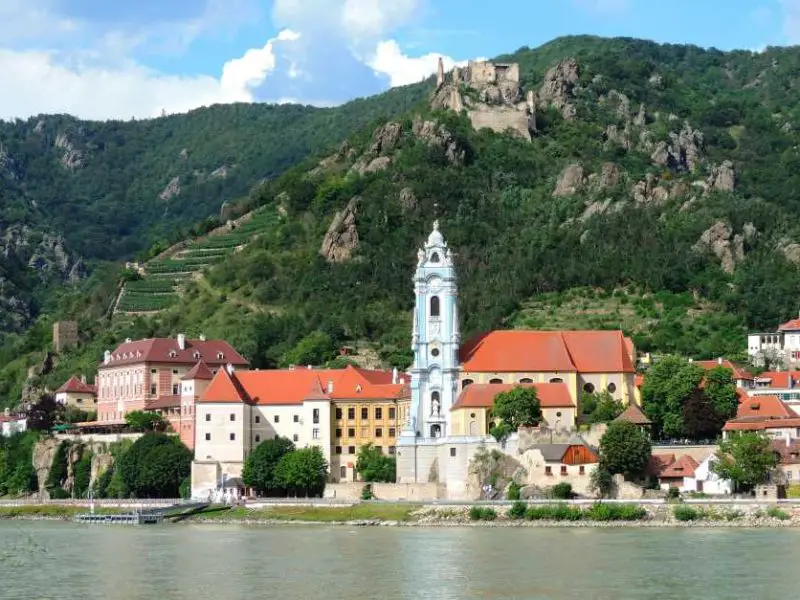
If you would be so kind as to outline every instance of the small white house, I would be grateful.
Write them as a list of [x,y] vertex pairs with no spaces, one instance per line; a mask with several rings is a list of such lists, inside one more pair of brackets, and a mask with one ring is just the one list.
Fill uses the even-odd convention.
[[695,491],[702,492],[711,495],[728,495],[732,494],[733,488],[731,480],[722,479],[712,471],[711,467],[716,460],[716,456],[712,454],[699,464],[695,471],[694,478],[690,478],[689,485]]
[[27,431],[27,418],[19,416],[11,416],[7,415],[0,415],[0,436],[9,437],[16,433]]
[[730,481],[721,479],[712,471],[711,467],[716,458],[713,453],[700,462],[689,455],[685,454],[676,459],[675,455],[663,455],[656,457],[651,462],[651,471],[658,479],[660,488],[664,490],[676,488],[683,493],[697,492],[712,495],[728,495],[732,493],[732,485]]

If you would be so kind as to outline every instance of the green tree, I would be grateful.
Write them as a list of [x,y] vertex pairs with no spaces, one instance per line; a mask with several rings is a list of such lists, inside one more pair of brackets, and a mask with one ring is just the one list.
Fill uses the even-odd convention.
[[395,483],[396,479],[396,459],[392,456],[384,455],[379,448],[370,443],[360,447],[358,453],[356,467],[358,473],[365,482]]
[[600,440],[599,448],[600,458],[598,469],[606,471],[612,475],[621,474],[627,479],[638,479],[644,476],[651,453],[651,443],[648,435],[641,428],[634,424],[626,421],[618,421],[610,424]]
[[54,395],[50,394],[44,394],[39,399],[27,412],[27,425],[28,429],[36,431],[49,431],[54,426],[62,421],[64,411],[64,407],[60,404],[56,402]]
[[735,417],[738,409],[739,399],[736,389],[736,385],[731,369],[719,366],[705,372],[704,381],[704,392],[714,407],[717,413],[724,421]]
[[158,413],[138,410],[129,412],[124,416],[128,427],[135,432],[163,432],[170,429],[169,423]]
[[721,478],[732,481],[736,490],[741,491],[746,491],[768,480],[770,474],[778,464],[778,454],[773,450],[771,438],[760,432],[742,432],[726,440],[722,441],[715,455],[716,459],[712,464],[712,471]]
[[621,401],[617,400],[607,391],[599,393],[584,393],[581,397],[581,404],[584,420],[586,423],[609,423],[619,416],[624,410],[624,405]]
[[667,356],[658,361],[648,370],[642,389],[643,410],[650,419],[657,434],[668,437],[680,437],[684,435],[684,426],[683,411],[684,405],[694,391],[699,387],[705,371],[699,366],[676,356]]
[[299,341],[293,349],[286,353],[284,360],[285,364],[304,365],[322,365],[336,357],[338,349],[334,341],[329,334],[321,331],[316,331],[309,334]]
[[278,480],[276,476],[276,468],[283,457],[295,450],[294,444],[287,438],[277,437],[260,443],[252,453],[247,458],[243,469],[242,478],[245,485],[254,488],[260,495],[281,495],[285,493],[285,489]]
[[319,447],[314,446],[290,452],[282,457],[275,470],[275,478],[281,486],[289,495],[310,497],[321,496],[324,491],[328,473],[328,465]]
[[690,439],[699,440],[714,439],[719,435],[726,420],[718,413],[717,408],[707,395],[704,390],[698,388],[693,391],[683,407],[684,432]]
[[498,419],[509,428],[510,432],[516,432],[520,426],[533,426],[538,424],[542,418],[541,406],[534,387],[516,386],[511,390],[497,394],[494,399],[491,413],[493,418]]
[[93,454],[88,447],[83,447],[80,459],[74,464],[74,476],[73,497],[78,498],[85,497],[88,490],[91,478],[91,466]]
[[[142,498],[177,497],[181,483],[191,472],[192,453],[182,444],[178,438],[160,433],[147,433],[136,441],[122,455],[115,469],[115,475],[118,473],[122,489],[113,492],[124,495]],[[114,476],[108,486],[113,487]]]

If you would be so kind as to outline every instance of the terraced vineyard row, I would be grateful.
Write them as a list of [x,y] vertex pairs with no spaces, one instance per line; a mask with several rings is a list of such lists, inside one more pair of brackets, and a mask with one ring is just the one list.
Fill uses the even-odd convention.
[[255,212],[249,220],[227,233],[196,240],[169,257],[151,261],[145,265],[145,274],[141,279],[126,283],[119,296],[115,310],[116,313],[154,312],[168,308],[178,301],[185,282],[206,268],[222,261],[229,255],[272,227],[280,217],[274,209],[268,208]]

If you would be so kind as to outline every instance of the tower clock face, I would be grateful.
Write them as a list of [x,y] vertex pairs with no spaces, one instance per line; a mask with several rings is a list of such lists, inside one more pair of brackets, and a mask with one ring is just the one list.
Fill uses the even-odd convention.
[[433,292],[438,292],[441,288],[441,279],[437,277],[434,277],[429,280],[429,289]]

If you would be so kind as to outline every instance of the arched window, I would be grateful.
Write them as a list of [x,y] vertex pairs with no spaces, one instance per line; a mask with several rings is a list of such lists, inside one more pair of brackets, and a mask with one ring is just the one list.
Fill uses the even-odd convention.
[[532,384],[533,382],[534,381],[530,378],[523,378],[519,380],[520,385],[521,384]]
[[583,387],[584,392],[589,393],[589,394],[594,393],[595,389],[595,386],[591,383],[587,382]]
[[430,262],[433,263],[439,263],[440,261],[439,254],[436,252],[435,252],[431,255],[430,260]]
[[441,415],[441,405],[440,394],[437,390],[431,393],[431,416],[437,417]]
[[475,382],[471,379],[465,379],[463,380],[462,381],[462,390],[464,389],[473,383]]
[[612,382],[607,385],[607,391],[612,394],[617,390],[616,384]]
[[489,381],[490,384],[502,384],[503,382],[503,380],[499,378],[494,378]]
[[549,380],[550,383],[563,383],[563,379],[558,377],[554,377]]
[[430,300],[430,317],[440,317],[440,300],[438,296],[432,296]]

